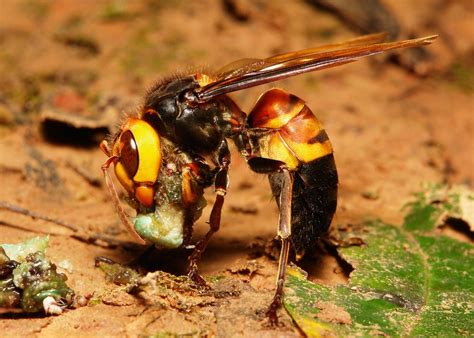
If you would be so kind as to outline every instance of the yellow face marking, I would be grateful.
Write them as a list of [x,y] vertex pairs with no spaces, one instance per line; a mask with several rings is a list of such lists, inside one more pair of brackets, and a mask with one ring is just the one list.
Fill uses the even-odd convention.
[[136,186],[135,196],[138,200],[142,204],[147,207],[151,207],[153,205],[154,197],[154,191],[153,187],[147,186],[138,186],[137,188]]
[[137,146],[139,163],[137,172],[133,178],[134,182],[149,182],[153,183],[157,180],[161,163],[161,151],[160,140],[158,134],[153,127],[143,120],[135,119],[130,119],[127,124],[134,137]]

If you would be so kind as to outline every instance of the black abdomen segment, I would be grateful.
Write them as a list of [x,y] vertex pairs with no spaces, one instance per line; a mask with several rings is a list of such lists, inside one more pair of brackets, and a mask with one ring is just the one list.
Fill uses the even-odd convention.
[[[292,206],[292,233],[291,238],[293,246],[297,253],[302,253],[310,251],[315,245],[318,239],[327,233],[337,207],[338,176],[333,154],[330,154],[302,165],[294,172],[294,176]],[[279,202],[281,182],[281,174],[276,173],[269,175],[269,179],[273,194]]]

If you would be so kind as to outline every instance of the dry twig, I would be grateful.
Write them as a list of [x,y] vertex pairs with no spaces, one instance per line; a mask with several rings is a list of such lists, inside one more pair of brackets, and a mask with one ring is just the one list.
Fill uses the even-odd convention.
[[1,209],[16,213],[31,217],[35,219],[39,219],[62,226],[76,232],[80,230],[77,226],[55,219],[21,207],[13,205],[9,203],[4,201],[0,201],[0,209]]

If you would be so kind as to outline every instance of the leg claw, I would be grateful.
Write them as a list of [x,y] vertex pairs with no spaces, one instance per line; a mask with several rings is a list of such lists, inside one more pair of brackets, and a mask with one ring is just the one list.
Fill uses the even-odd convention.
[[188,276],[193,282],[196,286],[204,288],[208,288],[208,286],[205,280],[201,277],[197,271],[190,271],[188,275]]
[[278,317],[277,312],[278,308],[281,306],[281,302],[279,298],[277,298],[272,301],[266,313],[266,317],[268,318],[268,323],[270,327],[275,327],[279,325]]
[[276,311],[276,309],[269,309],[266,314],[268,321],[268,325],[271,327],[277,327],[279,323],[278,321],[278,317]]

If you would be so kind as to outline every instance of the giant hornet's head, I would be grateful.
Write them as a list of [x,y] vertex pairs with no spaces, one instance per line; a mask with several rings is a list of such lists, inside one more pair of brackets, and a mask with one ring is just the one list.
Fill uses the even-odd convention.
[[[102,168],[111,197],[122,222],[140,243],[145,243],[144,238],[160,247],[173,248],[178,247],[189,239],[189,233],[184,229],[186,225],[199,217],[204,206],[203,189],[195,179],[199,174],[198,164],[189,163],[188,155],[182,154],[183,158],[174,156],[170,158],[169,149],[172,143],[164,138],[160,138],[159,132],[144,119],[128,118],[114,138],[108,142],[104,140],[101,144],[101,148],[108,157]],[[115,173],[118,180],[136,203],[137,216],[130,219],[121,206],[117,192],[107,170],[113,162]]]
[[145,121],[135,118],[128,118],[115,138],[111,148],[105,139],[101,145],[101,149],[109,156],[109,160],[106,164],[107,168],[111,161],[115,166],[115,173],[117,178],[122,185],[139,203],[148,208],[153,206],[155,191],[155,184],[158,178],[162,158],[161,154],[160,139],[156,130]]
[[136,201],[148,209],[153,206],[156,186],[155,184],[158,179],[162,158],[160,142],[160,138],[157,132],[151,125],[144,121],[136,118],[128,118],[122,126],[110,145],[105,139],[101,144],[101,148],[109,158],[102,167],[108,188],[121,220],[139,242],[146,243],[135,230],[134,226],[130,221],[127,215],[121,207],[119,198],[113,183],[108,174],[107,170],[110,164],[114,163],[116,177],[122,185]]

